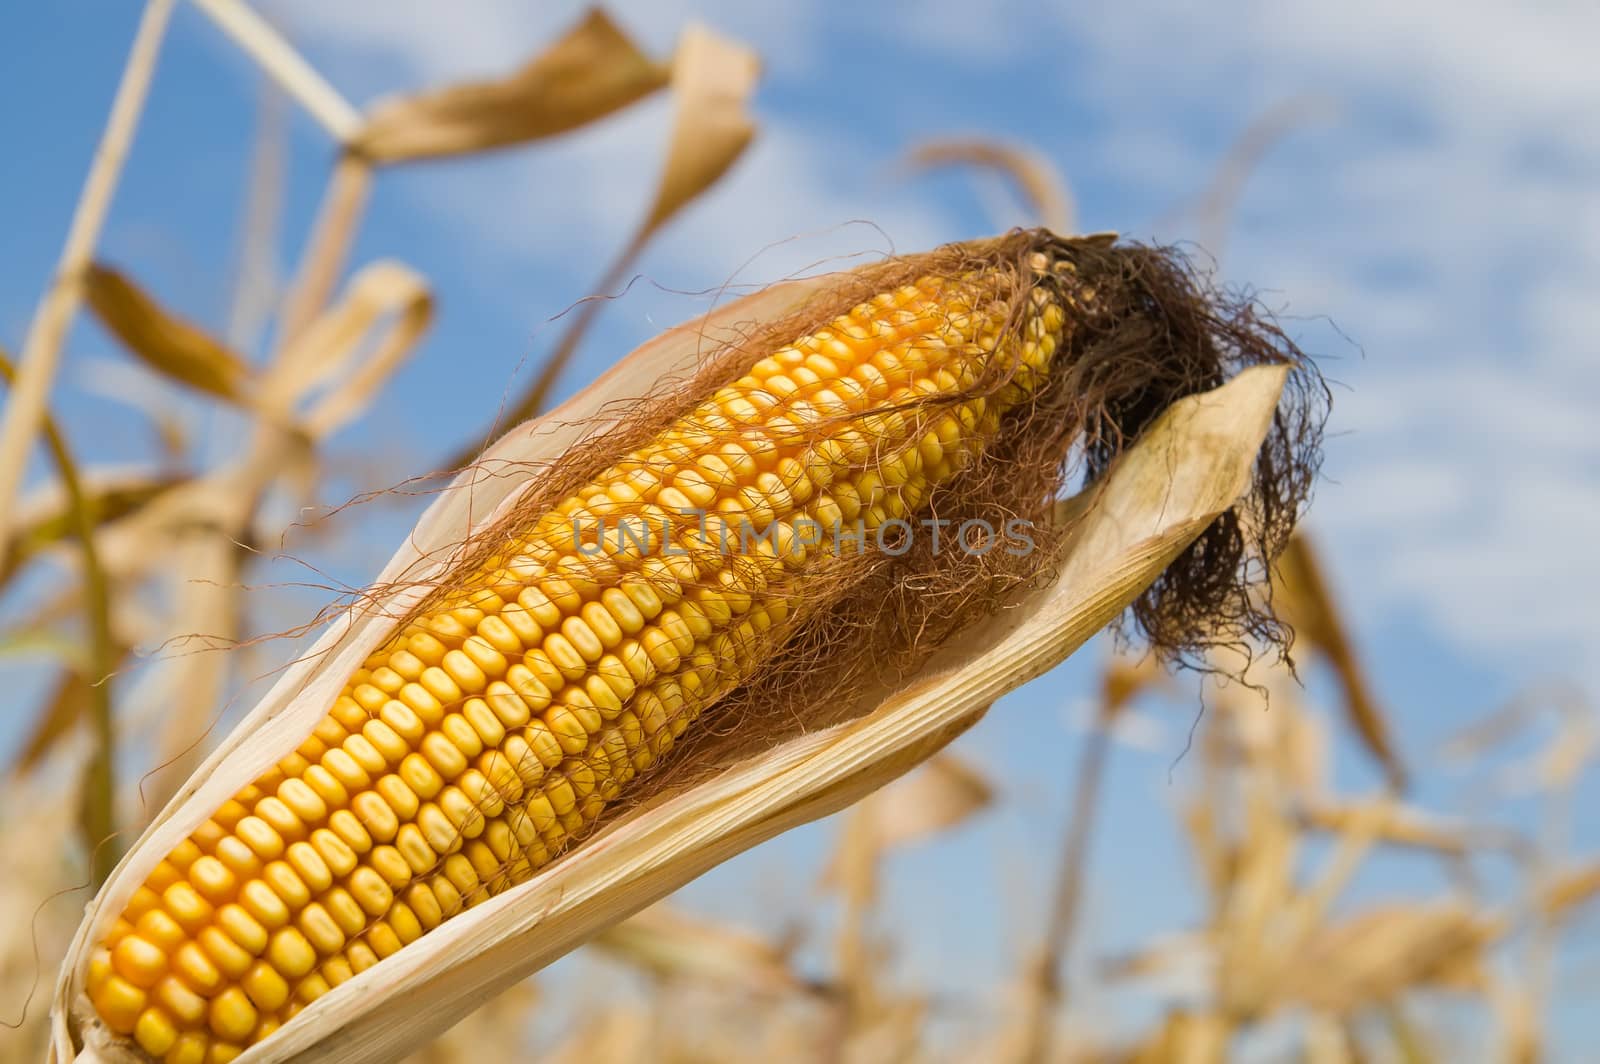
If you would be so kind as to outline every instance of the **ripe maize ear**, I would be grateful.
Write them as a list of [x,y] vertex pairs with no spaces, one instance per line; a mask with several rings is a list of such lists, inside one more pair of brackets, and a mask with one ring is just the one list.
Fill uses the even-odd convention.
[[464,910],[525,880],[575,842],[639,776],[658,764],[710,706],[756,674],[765,658],[818,608],[829,588],[828,561],[850,529],[868,541],[888,522],[916,515],[981,453],[1010,411],[1027,402],[1047,376],[1069,326],[1066,288],[1039,284],[1017,294],[1015,270],[978,266],[893,287],[759,359],[677,421],[504,539],[454,588],[438,594],[359,668],[302,745],[236,793],[150,872],[89,963],[85,989],[102,1022],[155,1058],[174,1063],[231,1060],[321,996]]

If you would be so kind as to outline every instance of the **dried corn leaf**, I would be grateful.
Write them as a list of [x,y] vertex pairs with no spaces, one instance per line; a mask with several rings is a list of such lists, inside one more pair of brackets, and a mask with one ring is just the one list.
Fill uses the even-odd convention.
[[1171,678],[1155,656],[1148,654],[1136,657],[1120,653],[1109,660],[1101,676],[1101,713],[1107,717],[1114,716],[1143,693],[1156,687],[1165,686]]
[[1600,893],[1600,863],[1595,863],[1557,876],[1544,890],[1540,899],[1539,908],[1547,919],[1556,920],[1571,915],[1572,910],[1588,902]]
[[[1420,810],[1395,808],[1381,821],[1377,831],[1378,840],[1389,845],[1429,851],[1452,857],[1464,856],[1479,848],[1491,848],[1515,852],[1525,849],[1524,844],[1513,834],[1507,831],[1480,829],[1439,819]],[[1370,811],[1362,804],[1317,804],[1303,807],[1300,814],[1303,822],[1315,830],[1341,833],[1351,830],[1357,819]]]
[[1276,986],[1275,1004],[1301,1004],[1342,1016],[1363,1007],[1392,999],[1406,991],[1423,987],[1462,988],[1476,985],[1483,974],[1487,948],[1505,930],[1500,921],[1459,904],[1440,903],[1379,907],[1317,933],[1292,963],[1282,966]]
[[675,100],[675,116],[666,163],[654,202],[635,242],[640,243],[719,179],[739,157],[755,135],[756,124],[746,109],[759,75],[759,62],[752,51],[696,25],[685,30],[672,62],[671,85]]
[[788,993],[806,989],[806,983],[792,970],[785,950],[748,931],[690,917],[658,904],[602,931],[592,944],[612,955],[661,978],[707,983],[766,994]]
[[243,398],[251,371],[245,361],[221,342],[202,329],[167,312],[128,277],[109,267],[94,263],[85,271],[84,283],[87,302],[101,323],[140,361],[163,376],[203,392],[236,402]]
[[945,752],[928,759],[920,768],[873,795],[863,805],[863,810],[869,817],[878,848],[909,844],[957,826],[989,806],[994,798],[994,788],[981,773],[953,754]]
[[382,261],[366,266],[350,280],[340,301],[317,317],[280,355],[263,377],[260,406],[285,422],[295,422],[297,408],[331,379],[343,378],[312,402],[300,425],[312,440],[324,438],[361,413],[413,349],[431,321],[433,306],[430,290],[422,276],[399,262]]
[[69,669],[60,672],[47,698],[36,713],[34,726],[20,746],[6,773],[12,775],[24,774],[36,766],[61,742],[74,733],[88,703],[88,686],[78,671]]
[[1183,1010],[1170,1011],[1161,1027],[1151,1039],[1137,1047],[1127,1058],[1128,1064],[1220,1064],[1227,1059],[1231,1032],[1229,1023],[1223,1016],[1213,1013],[1196,1013]]
[[666,67],[646,55],[602,12],[594,9],[562,38],[515,73],[497,80],[463,84],[379,104],[351,144],[352,150],[378,163],[393,163],[502,148],[563,133],[598,120],[663,87],[669,79]]
[[[25,564],[46,549],[72,537],[78,519],[72,512],[70,500],[56,483],[42,492],[22,501],[15,516],[9,552],[0,563],[0,585],[4,584]],[[138,511],[178,483],[181,479],[175,475],[133,472],[106,476],[88,476],[82,489],[87,519],[96,526],[111,523]]]
[[1294,627],[1298,639],[1326,658],[1335,671],[1343,690],[1345,710],[1352,729],[1388,774],[1392,786],[1403,787],[1406,773],[1391,737],[1385,713],[1375,697],[1356,656],[1345,625],[1335,603],[1316,553],[1303,533],[1295,535],[1276,563],[1282,584],[1274,584],[1275,602],[1285,620]]
[[[1286,380],[1286,367],[1247,369],[1221,389],[1176,402],[1077,504],[1078,519],[1049,585],[1033,591],[999,617],[938,651],[910,684],[896,691],[864,692],[855,717],[845,724],[801,735],[758,755],[741,757],[691,788],[641,804],[531,880],[455,917],[418,942],[325,995],[273,1037],[247,1050],[240,1064],[338,1060],[352,1064],[391,1059],[465,1016],[484,1000],[733,855],[789,828],[841,809],[925,760],[968,726],[1000,695],[1045,672],[1107,624],[1245,489]],[[89,907],[56,990],[51,1058],[61,1064],[77,1057],[77,1037],[96,1038],[79,1060],[110,1059],[122,1050],[103,1041],[80,996],[83,961],[152,865],[226,798],[240,779],[252,778],[311,727],[343,680],[389,634],[396,614],[425,593],[436,561],[525,489],[540,463],[615,422],[642,382],[686,372],[713,343],[737,339],[739,323],[774,319],[829,282],[828,277],[781,284],[661,335],[545,419],[511,431],[432,505],[378,580],[380,587],[411,580],[379,604],[361,603],[334,623],[312,651],[298,659],[169,803]]]
[[1009,178],[1021,193],[1036,221],[1057,232],[1069,232],[1074,226],[1074,210],[1071,196],[1064,178],[1049,161],[1033,151],[1018,146],[984,139],[930,141],[913,148],[906,158],[907,165],[915,171],[954,166],[972,166],[996,171]]

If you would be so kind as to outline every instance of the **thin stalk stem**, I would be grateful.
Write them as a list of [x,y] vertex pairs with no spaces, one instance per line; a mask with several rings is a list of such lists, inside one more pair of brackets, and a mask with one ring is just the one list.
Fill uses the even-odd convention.
[[348,144],[365,124],[361,113],[312,67],[277,30],[241,0],[193,0],[194,5],[204,13],[267,74],[275,80],[341,146]]
[[[94,888],[101,886],[119,858],[120,849],[115,843],[115,739],[110,682],[118,657],[112,629],[109,582],[95,543],[95,522],[76,466],[64,436],[47,411],[40,425],[66,493],[69,513],[82,555],[85,608],[89,630],[89,658],[82,671],[87,690],[87,711],[93,747],[85,772],[80,802],[80,829],[89,858]],[[0,349],[0,374],[10,385],[19,374],[4,351]]]
[[[146,101],[162,42],[175,0],[149,0],[145,7],[109,117],[85,181],[55,273],[33,319],[21,353],[20,368],[0,428],[0,515],[12,513],[34,441],[46,416],[51,388],[59,370],[64,342],[83,299],[83,276],[92,259]],[[4,556],[13,530],[9,520],[0,519],[0,556]]]

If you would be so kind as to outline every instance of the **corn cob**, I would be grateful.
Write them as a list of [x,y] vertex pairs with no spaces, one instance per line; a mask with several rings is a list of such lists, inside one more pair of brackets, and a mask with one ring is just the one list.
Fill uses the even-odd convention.
[[[984,267],[955,277],[930,276],[880,294],[757,363],[659,435],[547,511],[372,654],[302,745],[220,808],[149,874],[90,961],[86,991],[103,1022],[153,1056],[175,1064],[228,1060],[270,1034],[316,998],[463,910],[529,878],[588,828],[635,777],[660,761],[701,713],[756,672],[763,657],[812,612],[834,535],[857,521],[869,536],[888,521],[913,515],[980,452],[1008,410],[1030,397],[1062,341],[1066,317],[1053,289],[1034,288],[1019,327],[1007,302],[1016,273]],[[663,537],[655,551],[620,535],[583,539],[608,518],[640,518]],[[724,549],[735,526],[759,530],[750,550],[734,555]],[[803,518],[826,532],[820,543],[796,533]]]

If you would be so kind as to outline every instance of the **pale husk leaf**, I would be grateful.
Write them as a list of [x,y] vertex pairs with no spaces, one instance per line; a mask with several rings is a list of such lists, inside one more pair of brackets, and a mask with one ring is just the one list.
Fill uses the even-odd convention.
[[160,304],[123,273],[102,264],[92,264],[84,273],[85,300],[103,325],[140,361],[163,376],[203,392],[232,401],[242,401],[250,372],[248,364],[219,340],[202,329],[166,311]]
[[[1286,378],[1287,366],[1248,369],[1223,388],[1176,403],[1075,508],[1079,520],[1049,583],[937,653],[902,690],[864,693],[859,715],[846,724],[800,737],[726,767],[691,788],[643,803],[532,880],[452,919],[411,946],[327,994],[271,1038],[245,1052],[240,1064],[331,1061],[356,1063],[392,1060],[445,1029],[495,994],[722,861],[787,829],[838,810],[927,759],[973,722],[994,699],[1052,667],[1117,616],[1211,520],[1243,493]],[[739,324],[775,320],[825,283],[825,278],[780,284],[663,334],[548,417],[512,430],[432,505],[377,582],[387,588],[414,577],[418,582],[339,617],[310,653],[298,660],[175,796],[92,902],[59,979],[54,1005],[52,1061],[74,1060],[75,1034],[94,1043],[79,1059],[136,1059],[97,1027],[78,984],[87,955],[152,866],[236,789],[297,743],[331,703],[343,680],[386,637],[396,618],[427,591],[426,581],[470,530],[491,519],[529,483],[538,466],[620,415],[614,401],[638,395],[639,383],[689,371]]]
[[605,117],[666,85],[668,69],[642,52],[602,11],[594,10],[556,42],[516,72],[496,80],[462,84],[398,99],[379,105],[352,142],[352,149],[377,163],[393,163],[502,148],[563,133]]

